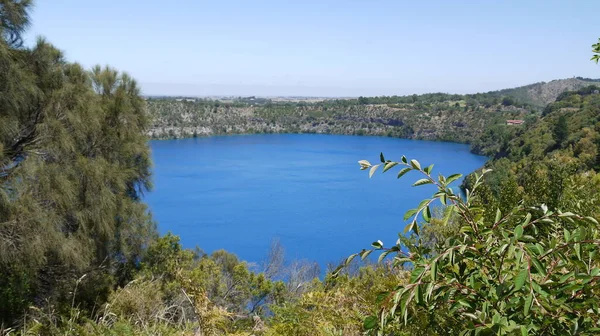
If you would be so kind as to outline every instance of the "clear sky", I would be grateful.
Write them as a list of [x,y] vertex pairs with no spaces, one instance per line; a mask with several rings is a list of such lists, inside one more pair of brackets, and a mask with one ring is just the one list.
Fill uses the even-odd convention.
[[417,1],[391,0],[105,0],[37,0],[28,37],[31,42],[40,34],[64,51],[68,59],[88,67],[97,64],[108,64],[133,75],[141,84],[145,94],[192,95],[263,95],[343,96],[408,94],[431,92],[465,93],[486,91],[575,76],[600,78],[600,67],[590,62],[591,46],[600,36],[600,1],[528,0]]

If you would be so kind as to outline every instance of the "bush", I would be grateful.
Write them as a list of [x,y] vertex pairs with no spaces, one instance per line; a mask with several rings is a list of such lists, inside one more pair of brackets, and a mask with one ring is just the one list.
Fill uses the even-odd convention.
[[[386,292],[381,301],[380,315],[365,318],[365,326],[373,331],[382,330],[399,320],[406,325],[419,318],[420,312],[448,311],[442,330],[449,334],[474,335],[507,335],[515,333],[553,335],[592,335],[600,332],[600,309],[597,304],[597,296],[600,291],[600,259],[597,253],[600,243],[600,225],[596,219],[557,209],[551,210],[545,205],[534,207],[524,207],[521,202],[505,213],[496,209],[494,220],[486,220],[485,212],[491,210],[473,205],[484,174],[477,176],[472,188],[464,199],[450,188],[450,183],[460,178],[459,174],[434,178],[432,174],[433,165],[422,168],[420,162],[403,157],[400,162],[387,161],[381,153],[381,164],[373,165],[367,161],[360,161],[361,169],[370,169],[370,176],[382,165],[384,172],[398,165],[405,167],[399,172],[399,177],[410,171],[419,172],[423,176],[413,186],[432,184],[438,189],[434,196],[420,203],[418,207],[407,212],[404,219],[412,219],[405,230],[414,234],[414,240],[401,237],[396,244],[386,249],[381,241],[373,242],[373,249],[351,256],[349,260],[359,255],[363,257],[375,250],[383,251],[380,260],[392,253],[394,267],[411,266],[410,281]],[[445,208],[443,222],[456,215],[460,226],[457,234],[437,243],[434,250],[421,243],[421,218],[426,224],[432,221],[431,205],[439,201]]]

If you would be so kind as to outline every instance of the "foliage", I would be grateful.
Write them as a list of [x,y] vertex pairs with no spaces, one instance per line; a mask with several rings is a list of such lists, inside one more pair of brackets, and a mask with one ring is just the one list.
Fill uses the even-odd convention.
[[22,35],[29,24],[29,15],[28,11],[32,5],[32,0],[26,0],[17,1],[11,0],[0,0],[0,33],[1,39],[5,41],[10,46],[19,47],[23,44]]
[[555,126],[553,131],[554,139],[558,147],[562,147],[562,145],[567,139],[569,135],[569,132],[567,123],[567,119],[565,115],[561,115],[558,120],[558,121]]
[[534,123],[539,111],[566,91],[578,90],[598,81],[593,79],[577,77],[492,92],[462,95],[439,93],[399,96],[359,97],[355,99],[332,99],[305,101],[276,101],[254,97],[243,97],[220,101],[192,98],[147,97],[149,113],[153,121],[149,135],[154,138],[177,138],[224,134],[261,133],[317,133],[391,136],[404,138],[449,141],[471,143],[475,152],[486,155],[495,155],[502,150],[489,133],[490,128],[501,132],[500,142],[522,127],[506,126],[506,119],[524,119]]
[[[448,310],[446,327],[449,334],[458,331],[465,335],[506,335],[514,333],[552,335],[590,335],[598,333],[600,312],[595,301],[599,290],[600,262],[597,253],[600,242],[600,227],[596,219],[557,209],[553,211],[546,206],[528,207],[518,204],[507,212],[496,211],[492,221],[486,220],[485,212],[491,210],[474,205],[486,170],[477,176],[472,189],[467,191],[464,199],[452,190],[449,184],[461,175],[433,177],[432,166],[424,167],[417,161],[403,158],[400,162],[385,160],[382,153],[381,164],[371,165],[367,160],[360,161],[361,169],[370,169],[370,177],[382,165],[384,172],[396,166],[403,167],[398,178],[412,170],[421,173],[423,178],[415,182],[414,186],[433,184],[437,190],[433,197],[420,203],[418,207],[407,212],[404,219],[412,219],[405,229],[417,236],[417,244],[401,237],[395,245],[386,248],[381,241],[373,242],[374,249],[383,251],[380,260],[392,253],[394,267],[410,266],[412,270],[409,283],[399,285],[387,292],[381,302],[382,310],[379,317],[368,317],[366,321],[381,321],[380,325],[370,324],[373,330],[384,328],[392,321],[401,321],[408,325],[420,310],[433,312],[443,308]],[[431,222],[431,206],[436,200],[445,206],[445,219],[455,213],[459,218],[460,227],[457,234],[437,243],[435,251],[420,242],[419,216],[427,223]],[[365,250],[358,255],[368,254],[374,250]]]
[[592,51],[594,55],[592,56],[591,60],[595,61],[597,64],[600,59],[600,40],[599,38],[599,42],[595,44],[592,45]]
[[[88,71],[67,61],[59,50],[41,38],[30,48],[23,47],[23,35],[29,24],[30,0],[0,0],[0,268],[0,333],[30,335],[360,335],[367,331],[396,335],[497,334],[593,334],[598,332],[598,229],[600,174],[600,98],[598,87],[588,85],[599,80],[575,78],[498,91],[466,95],[438,93],[404,96],[361,97],[352,99],[281,101],[245,96],[229,101],[182,98],[142,98],[135,80],[111,68],[97,66]],[[424,175],[415,185],[434,185],[438,192],[407,213],[409,235],[400,235],[396,244],[388,248],[381,241],[349,258],[367,259],[374,250],[381,251],[380,261],[393,254],[394,258],[385,264],[356,266],[356,272],[340,268],[320,281],[318,265],[303,261],[285,263],[282,248],[276,244],[262,270],[223,250],[209,254],[183,248],[174,234],[157,237],[154,223],[141,198],[151,186],[147,135],[158,138],[220,134],[273,132],[329,133],[388,136],[472,143],[473,151],[493,157],[481,174],[468,176],[466,199],[449,187],[460,175],[432,177],[433,166],[423,167],[415,160],[388,161],[381,155],[382,164],[359,163],[373,175],[380,165],[384,171],[403,165],[399,177],[413,170]],[[525,119],[523,126],[506,125],[506,119]],[[593,60],[599,61],[600,43],[593,45]]]
[[[140,271],[132,281],[110,293],[102,306],[97,306],[97,312],[92,315],[79,308],[74,298],[68,310],[59,312],[48,306],[27,311],[22,334],[69,334],[76,330],[80,334],[150,334],[157,332],[169,335],[182,333],[209,335],[231,335],[244,332],[262,333],[265,328],[264,320],[270,312],[269,305],[279,303],[286,295],[287,290],[283,282],[267,279],[263,273],[251,272],[247,263],[239,261],[236,256],[223,251],[217,251],[209,255],[182,248],[176,235],[168,234],[157,239],[150,244],[142,261]],[[75,287],[73,298],[80,288]],[[86,277],[82,277],[77,284],[81,284]]]
[[[297,299],[288,301],[278,305],[272,305],[273,314],[265,335],[362,335],[364,328],[363,317],[377,313],[377,293],[393,288],[397,283],[406,281],[406,272],[402,271],[395,272],[386,266],[380,266],[363,266],[353,275],[345,273],[335,278],[327,278],[325,282],[314,281],[311,289],[303,294]],[[390,332],[400,330],[396,327],[387,328]]]
[[76,280],[84,274],[89,274],[88,279],[80,284],[80,292],[89,294],[79,303],[83,309],[93,309],[97,300],[105,299],[112,286],[126,281],[148,242],[155,235],[154,224],[140,199],[143,192],[151,186],[149,150],[145,133],[148,123],[143,102],[136,82],[127,75],[107,67],[86,71],[79,65],[66,62],[60,51],[41,38],[32,48],[20,48],[21,35],[27,25],[30,1],[0,1],[0,27],[2,35],[0,42],[0,265],[3,271],[0,275],[0,323],[13,324],[32,301],[56,305],[56,309],[68,309],[71,300],[65,299]]
[[[528,206],[545,203],[552,207],[568,208],[596,216],[600,214],[595,198],[577,198],[577,195],[593,192],[598,186],[593,177],[600,166],[600,135],[600,89],[595,86],[589,86],[574,92],[566,92],[560,96],[556,102],[548,105],[542,116],[533,123],[529,123],[509,134],[496,131],[492,128],[489,132],[490,136],[482,140],[498,147],[483,145],[487,149],[498,148],[491,160],[486,163],[485,168],[494,170],[486,177],[485,184],[495,199],[512,199],[513,204],[522,198]],[[470,175],[466,180],[465,187],[470,188],[474,180]],[[587,179],[591,183],[579,185],[576,180]],[[582,202],[588,205],[582,207]]]
[[201,330],[218,330],[232,332],[243,326],[253,326],[255,317],[264,317],[269,303],[276,302],[283,295],[284,287],[281,282],[269,280],[264,274],[250,271],[247,263],[239,261],[236,256],[221,250],[214,252],[209,256],[181,248],[178,237],[169,234],[158,239],[149,246],[148,253],[144,259],[141,273],[144,279],[159,278],[165,307],[181,307],[186,300],[193,306],[189,313],[180,315],[198,323]]
[[464,100],[456,101],[454,96],[438,94],[416,96],[407,100],[385,97],[365,98],[369,103],[361,104],[354,100],[330,100],[305,104],[296,103],[242,104],[235,102],[226,103],[200,100],[191,102],[168,99],[148,99],[149,113],[154,122],[148,134],[154,138],[176,138],[209,135],[251,133],[308,133],[374,135],[418,139],[443,140],[467,143],[475,142],[488,127],[505,124],[506,119],[519,119],[527,115],[530,110],[520,107],[502,105],[499,98],[471,100],[467,106]]

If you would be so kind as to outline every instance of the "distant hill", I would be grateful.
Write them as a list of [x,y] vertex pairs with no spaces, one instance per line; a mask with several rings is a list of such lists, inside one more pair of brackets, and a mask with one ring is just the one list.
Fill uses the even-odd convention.
[[[475,142],[478,151],[487,154],[491,158],[484,167],[492,169],[485,182],[495,196],[505,198],[524,199],[528,205],[545,203],[550,208],[559,207],[562,203],[578,198],[577,208],[586,211],[600,204],[600,199],[596,196],[600,180],[600,175],[596,172],[600,171],[600,85],[590,85],[575,91],[565,91],[553,102],[547,105],[541,115],[536,113],[530,116],[530,120],[522,127],[501,127],[494,125],[484,130],[479,142]],[[597,189],[587,190],[583,188],[570,189],[566,186],[576,179]],[[474,179],[472,175],[463,186],[471,188]],[[585,196],[580,193],[592,192]],[[504,208],[503,213],[511,209]]]
[[595,84],[600,83],[600,79],[594,79],[578,77],[574,78],[553,80],[549,82],[541,82],[519,87],[488,92],[499,97],[507,96],[511,97],[520,102],[539,107],[544,107],[548,104],[554,102],[561,93],[568,91],[576,91],[584,87]]
[[[328,99],[321,101],[278,101],[271,99],[254,97],[223,100],[172,98],[147,98],[147,105],[152,124],[147,134],[153,138],[179,138],[231,134],[266,133],[313,133],[371,135],[470,143],[474,152],[485,155],[494,156],[503,151],[503,144],[515,137],[519,130],[541,117],[544,107],[569,91],[576,91],[594,84],[598,84],[600,80],[573,78],[538,83],[516,88],[489,92],[463,95],[440,93],[400,96],[360,97],[356,99]],[[515,121],[510,126],[508,121]]]

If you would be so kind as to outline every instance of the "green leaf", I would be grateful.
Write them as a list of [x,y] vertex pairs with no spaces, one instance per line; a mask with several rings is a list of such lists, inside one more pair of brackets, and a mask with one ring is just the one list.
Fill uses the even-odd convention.
[[447,195],[444,193],[439,196],[440,201],[443,205],[447,205]]
[[370,179],[379,167],[380,166],[379,164],[377,165],[372,166],[369,172],[369,177]]
[[431,200],[429,199],[424,199],[426,200],[422,200],[417,207],[417,208],[421,210],[430,203]]
[[539,273],[545,276],[546,274],[546,269],[537,258],[533,257],[532,256],[531,260],[534,266]]
[[381,151],[380,156],[380,161],[383,163],[385,163],[385,159],[383,154]]
[[522,288],[526,281],[528,277],[528,269],[526,268],[524,269],[522,269],[516,277],[515,280],[515,286],[514,290],[517,291],[518,291]]
[[574,242],[578,242],[582,240],[583,236],[583,232],[584,233],[581,229],[581,226],[580,228],[575,229],[573,233],[572,234],[572,239]]
[[399,173],[398,174],[397,178],[400,178],[408,172],[412,170],[412,168],[407,167],[402,169],[401,169]]
[[496,214],[495,218],[494,223],[498,223],[500,221],[501,217],[501,212],[499,208],[497,208]]
[[427,286],[426,295],[425,297],[428,302],[431,298],[434,287],[434,283],[432,282],[430,282]]
[[378,258],[378,263],[381,263],[387,256],[389,254],[393,251],[389,250],[385,250],[387,251],[382,252]]
[[344,265],[348,266],[347,265],[359,254],[353,254],[349,256],[345,261]]
[[421,167],[418,161],[413,159],[413,160],[410,161],[411,166],[415,169],[421,170]]
[[516,249],[514,254],[517,262],[520,263],[522,262],[523,254],[524,254],[522,250],[520,249]]
[[361,260],[363,260],[367,258],[373,251],[374,250],[363,250],[360,254]]
[[527,318],[527,314],[528,315],[533,302],[533,293],[530,292],[528,296],[526,297],[524,307],[524,314]]
[[443,220],[442,222],[445,227],[448,223],[452,215],[456,208],[453,206],[447,206],[444,210]]
[[428,205],[422,212],[422,216],[424,220],[428,223],[429,223],[431,219],[431,215],[430,208]]
[[[546,297],[550,296],[548,295],[550,294],[543,290],[541,286],[535,282],[531,282],[531,286],[535,292],[536,292],[541,296]],[[585,286],[581,285],[575,284],[580,288],[575,289],[575,291],[576,291],[584,287]]]
[[434,166],[432,163],[431,165],[425,168],[424,167],[424,172],[428,174],[429,175],[430,175],[432,170]]
[[435,260],[433,260],[431,264],[431,276],[433,282],[437,281],[437,261]]
[[595,218],[591,217],[584,217],[584,219],[585,219],[592,223],[593,224],[597,225],[599,224],[597,220]]
[[377,327],[378,323],[378,318],[375,316],[370,316],[366,317],[363,323],[363,328],[367,330],[373,329]]
[[380,240],[373,242],[371,245],[374,247],[379,249],[383,247],[383,242]]
[[514,235],[517,240],[521,238],[523,234],[523,226],[521,225],[517,225],[515,228]]
[[416,222],[416,219],[414,219],[412,224],[411,229],[416,235],[419,235],[419,227]]
[[565,242],[569,242],[571,237],[571,235],[568,229],[566,228],[562,229],[564,230],[564,236]]
[[568,273],[564,275],[559,278],[559,283],[564,283],[568,280],[573,276],[574,276],[574,272],[569,272],[571,273]]
[[414,288],[414,294],[415,302],[418,304],[422,301],[420,300],[422,296],[421,295],[420,286],[418,285],[417,284]]
[[418,212],[418,209],[411,209],[409,210],[405,213],[404,218],[405,221],[412,217],[413,216]]
[[454,174],[449,176],[448,176],[446,180],[446,184],[448,185],[454,181],[462,177],[464,175],[460,174]]
[[407,159],[404,155],[401,157],[401,161],[406,164],[407,163]]
[[524,336],[528,336],[528,331],[526,327],[522,325],[520,327],[521,335]]
[[425,178],[421,179],[417,181],[412,185],[414,186],[418,186],[427,184],[431,184],[432,183],[431,180],[427,179],[428,178]]
[[458,300],[458,304],[460,304],[460,305],[468,308],[472,308],[470,303],[469,303],[465,300]]
[[573,245],[573,247],[577,256],[578,259],[581,260],[581,244],[579,243],[577,243]]
[[545,252],[544,248],[543,247],[543,246],[538,243],[536,243],[535,246],[538,255],[543,255]]
[[396,162],[389,162],[384,165],[383,173],[384,172],[385,172],[390,169],[399,164]]
[[523,223],[522,224],[523,227],[527,226],[529,223],[532,217],[531,213],[527,213],[526,217]]

